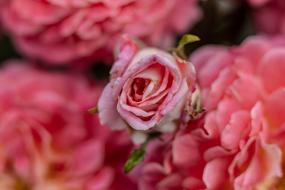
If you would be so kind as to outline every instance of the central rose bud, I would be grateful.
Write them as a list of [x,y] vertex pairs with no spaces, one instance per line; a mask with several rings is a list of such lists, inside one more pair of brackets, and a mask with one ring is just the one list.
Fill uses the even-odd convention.
[[137,130],[147,130],[156,126],[161,129],[171,125],[173,121],[180,118],[185,103],[191,96],[195,80],[195,71],[193,65],[174,55],[154,48],[145,48],[141,49],[131,40],[125,37],[119,49],[119,53],[116,61],[111,71],[111,81],[105,88],[102,94],[98,105],[101,122],[113,128],[124,128],[128,125]]

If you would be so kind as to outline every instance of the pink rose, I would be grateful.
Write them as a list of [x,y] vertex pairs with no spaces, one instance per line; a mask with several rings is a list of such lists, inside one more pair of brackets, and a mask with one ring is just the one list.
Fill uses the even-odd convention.
[[110,60],[113,47],[120,35],[124,33],[137,37],[149,44],[159,46],[170,45],[174,38],[176,33],[183,33],[199,19],[200,15],[197,0],[135,0],[95,0],[97,1],[83,0],[76,1],[70,0],[25,0],[25,3],[21,0],[8,0],[1,14],[2,19],[5,26],[11,35],[17,46],[20,51],[29,57],[42,60],[54,64],[74,63],[78,64],[82,61],[90,62],[99,59]]
[[119,49],[119,53],[116,61],[111,71],[111,80],[102,93],[98,106],[100,119],[102,123],[114,128],[121,128],[129,125],[133,128],[139,130],[146,130],[157,126],[161,126],[165,124],[169,125],[175,119],[179,119],[184,104],[191,94],[191,89],[194,84],[195,72],[192,64],[161,50],[153,48],[145,48],[141,49],[132,41],[125,37]]
[[284,181],[282,166],[284,162],[282,155],[285,149],[284,133],[285,121],[285,107],[284,103],[285,93],[285,40],[281,38],[267,38],[258,36],[249,38],[239,46],[230,48],[215,46],[206,46],[197,51],[192,55],[191,59],[197,70],[198,84],[200,85],[203,104],[206,111],[205,116],[196,121],[191,121],[186,128],[181,126],[173,142],[156,142],[160,145],[150,144],[150,148],[155,147],[153,151],[148,151],[149,156],[141,170],[141,180],[139,185],[142,190],[170,189],[174,190],[185,189],[189,190],[206,189],[216,190],[225,189],[245,190],[260,189],[276,189],[281,188]]
[[[204,127],[207,133],[207,137],[217,139],[219,143],[214,147],[208,149],[204,156],[208,163],[206,164],[203,176],[203,180],[208,188],[218,187],[221,185],[226,185],[224,181],[229,181],[234,188],[244,190],[257,188],[257,186],[272,183],[277,179],[283,176],[281,163],[282,161],[280,145],[282,139],[275,138],[274,135],[280,131],[285,120],[282,116],[285,112],[281,105],[276,105],[275,101],[278,95],[279,101],[283,103],[280,91],[284,91],[285,87],[283,71],[285,72],[285,62],[283,58],[285,55],[285,41],[281,38],[268,38],[256,36],[248,39],[240,46],[231,48],[217,47],[206,47],[199,50],[192,56],[192,60],[196,67],[199,81],[201,86],[205,109],[207,110]],[[211,177],[218,170],[224,174],[214,181]],[[270,118],[272,111],[279,110],[279,114],[272,119]],[[223,154],[217,155],[217,147],[226,152],[227,155]],[[222,159],[225,162],[221,165],[215,162]],[[271,101],[274,96],[274,102]]]
[[21,189],[44,190],[105,190],[109,189],[120,190],[134,190],[137,186],[121,171],[131,146],[126,134],[122,132],[112,132],[106,127],[101,126],[97,118],[87,112],[88,108],[95,103],[101,90],[100,86],[91,86],[85,79],[78,76],[55,73],[48,73],[44,71],[34,69],[21,63],[11,62],[0,70],[0,142],[0,189],[10,190]]

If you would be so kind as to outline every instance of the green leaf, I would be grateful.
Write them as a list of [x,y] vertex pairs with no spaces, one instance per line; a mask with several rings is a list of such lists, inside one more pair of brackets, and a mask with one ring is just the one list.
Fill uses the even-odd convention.
[[90,113],[95,114],[99,113],[99,110],[97,106],[92,108],[91,108],[87,111]]
[[145,152],[145,148],[149,142],[155,139],[160,137],[162,133],[158,131],[153,131],[147,134],[148,136],[147,140],[138,148],[133,151],[126,162],[124,166],[124,170],[126,174],[127,173],[129,172],[141,162],[144,158]]
[[133,151],[131,155],[129,157],[124,166],[124,170],[126,174],[127,173],[129,172],[136,166],[144,159],[145,151],[144,146],[141,146],[141,147]]
[[178,47],[176,48],[176,52],[178,55],[179,56],[184,59],[186,58],[186,57],[184,49],[187,44],[195,42],[200,41],[200,38],[198,36],[190,34],[187,34],[183,36],[180,40],[178,44]]

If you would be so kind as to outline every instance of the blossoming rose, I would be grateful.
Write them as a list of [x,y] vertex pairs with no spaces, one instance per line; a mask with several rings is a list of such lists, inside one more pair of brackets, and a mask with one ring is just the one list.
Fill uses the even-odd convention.
[[[182,189],[193,190],[202,189],[221,190],[228,189],[243,190],[282,189],[284,185],[284,170],[281,150],[284,154],[285,146],[284,136],[285,122],[285,108],[284,104],[285,92],[285,38],[268,38],[257,36],[248,38],[240,46],[231,48],[216,46],[207,46],[198,50],[190,57],[197,70],[197,80],[201,90],[203,102],[206,113],[201,120],[190,122],[186,128],[180,128],[173,142],[165,142],[148,153],[151,157],[143,168],[140,183],[141,190],[174,189]],[[281,178],[280,184],[275,182]]]
[[[192,56],[192,60],[195,64],[198,71],[198,76],[203,92],[204,105],[208,112],[204,127],[207,132],[207,136],[218,141],[218,146],[229,155],[213,153],[216,148],[211,148],[206,152],[204,157],[208,162],[204,169],[203,179],[207,187],[211,189],[215,187],[218,188],[222,185],[228,185],[224,182],[228,180],[232,187],[237,190],[258,189],[273,189],[275,188],[264,186],[273,182],[283,176],[282,165],[282,156],[280,144],[284,142],[283,138],[274,136],[282,134],[284,122],[284,103],[283,105],[285,83],[284,76],[285,63],[284,59],[285,55],[285,42],[283,38],[268,38],[261,36],[255,36],[247,39],[240,46],[231,48],[215,47],[208,46],[199,50]],[[212,176],[216,170],[220,170],[220,175],[213,180]]]
[[179,118],[185,102],[190,95],[194,82],[195,76],[195,72],[192,64],[166,52],[153,48],[146,48],[140,49],[136,43],[125,36],[119,48],[119,53],[116,61],[111,71],[111,80],[104,90],[100,98],[98,106],[99,110],[99,116],[102,123],[114,128],[121,128],[129,125],[133,128],[139,130],[146,130],[158,126],[162,126],[166,123],[169,128],[172,120]]
[[113,0],[25,0],[25,3],[21,0],[4,0],[7,4],[0,13],[5,27],[8,31],[20,51],[29,57],[39,59],[54,64],[61,64],[70,63],[80,64],[77,60],[92,61],[100,58],[106,60],[111,59],[105,55],[112,51],[114,43],[123,32],[138,37],[146,43],[151,45],[164,46],[171,43],[176,33],[180,33],[184,32],[199,19],[200,15],[198,4],[198,0]]
[[97,117],[90,115],[86,110],[97,101],[101,89],[100,85],[91,85],[83,78],[79,76],[41,71],[27,66],[22,63],[18,64],[11,60],[8,65],[0,69],[0,148],[0,190],[17,190],[21,189],[40,190],[113,190],[131,190],[136,189],[135,185],[122,171],[123,164],[131,147],[125,132],[112,132],[106,127],[100,125]]

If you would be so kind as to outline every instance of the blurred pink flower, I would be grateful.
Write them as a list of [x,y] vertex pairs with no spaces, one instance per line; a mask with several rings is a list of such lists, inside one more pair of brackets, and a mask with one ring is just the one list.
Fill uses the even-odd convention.
[[256,28],[260,32],[272,35],[279,34],[284,34],[285,36],[285,1],[281,0],[250,0],[251,4],[253,5],[254,13],[253,12]]
[[[198,83],[201,87],[201,92],[206,113],[200,120],[190,122],[188,127],[182,127],[172,143],[166,142],[151,146],[155,151],[150,151],[150,156],[143,167],[142,172],[143,179],[140,184],[141,190],[148,190],[211,189],[223,189],[250,190],[255,188],[266,189],[272,189],[278,179],[283,176],[281,150],[284,150],[285,140],[284,136],[285,120],[285,40],[280,38],[251,37],[238,47],[229,48],[216,46],[207,46],[195,52],[191,58],[197,70]],[[157,155],[156,152],[160,152],[163,156]]]
[[169,125],[174,119],[179,119],[184,105],[191,95],[191,89],[193,88],[195,79],[195,70],[192,64],[166,52],[153,48],[145,48],[141,49],[131,40],[125,36],[119,48],[119,52],[118,57],[111,71],[111,80],[104,90],[100,98],[98,105],[100,119],[102,123],[114,128],[123,128],[129,125],[133,128],[139,130],[146,130],[155,127],[164,127],[166,123]]
[[248,0],[250,4],[251,3],[253,6],[261,6],[270,1],[272,0]]
[[16,64],[12,61],[0,71],[0,121],[1,125],[0,132],[0,189],[11,190],[25,189],[38,190],[116,190],[136,189],[134,184],[121,170],[131,147],[126,134],[119,132],[110,132],[107,128],[100,125],[97,118],[87,112],[88,108],[95,103],[101,90],[99,86],[92,86],[86,81],[80,77],[55,73],[49,73],[31,68],[21,63]]
[[146,0],[98,0],[94,1],[86,0],[75,1],[69,0],[27,0],[24,2],[21,0],[9,0],[1,13],[3,22],[6,27],[11,34],[18,47],[22,52],[30,57],[43,60],[55,64],[61,64],[77,60],[98,58],[98,56],[103,56],[102,59],[111,59],[104,53],[112,52],[114,45],[121,34],[126,33],[138,38],[151,45],[168,45],[174,38],[176,33],[183,33],[201,17],[196,0],[154,0],[150,1]]

